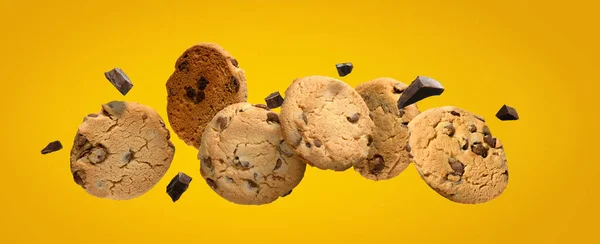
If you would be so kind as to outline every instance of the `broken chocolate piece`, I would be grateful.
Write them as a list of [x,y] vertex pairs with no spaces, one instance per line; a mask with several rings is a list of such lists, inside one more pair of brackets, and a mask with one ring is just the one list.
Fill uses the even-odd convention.
[[280,168],[282,164],[282,160],[281,159],[277,159],[276,163],[276,167],[275,165],[274,170],[276,170]]
[[496,116],[499,119],[503,121],[514,120],[518,120],[519,118],[518,114],[515,108],[505,105],[503,105],[497,113]]
[[339,76],[342,77],[343,77],[351,73],[353,69],[353,64],[349,62],[345,63],[342,63],[336,64],[336,68]]
[[207,178],[206,181],[209,186],[214,190],[218,188],[218,186],[215,181],[209,178]]
[[472,152],[485,158],[488,154],[488,148],[487,148],[480,142],[474,142],[474,143],[471,147]]
[[272,112],[268,112],[270,113],[267,113],[267,122],[271,123],[275,123],[279,124],[280,122],[279,118],[277,114]]
[[239,64],[237,60],[238,59],[232,58],[231,61],[233,66],[237,68],[239,68]]
[[415,103],[430,96],[434,96],[442,94],[445,88],[437,81],[428,77],[422,76],[418,76],[406,89],[402,94],[397,102],[399,110],[407,106]]
[[178,70],[181,71],[188,72],[189,70],[189,64],[187,60],[185,60],[178,65]]
[[89,161],[90,159],[90,163],[95,164],[101,163],[106,159],[108,152],[107,154],[107,149],[102,145],[100,144],[95,147],[91,149],[89,154],[88,157]]
[[119,68],[115,68],[103,74],[105,75],[105,76],[122,95],[126,95],[131,89],[133,85],[127,75]]
[[248,182],[248,187],[251,188],[257,188],[259,187],[257,183],[251,180],[246,180],[247,184]]
[[473,124],[469,124],[467,127],[467,128],[470,132],[475,133],[477,130],[476,126]]
[[485,137],[484,135],[484,142],[488,144],[491,148],[495,148],[496,146],[496,138],[495,138],[490,135],[486,135]]
[[454,158],[450,158],[449,157],[448,162],[450,165],[455,174],[461,176],[464,174],[464,164],[458,160]]
[[85,183],[84,184],[83,177],[81,175],[83,174],[82,171],[76,171],[72,173],[74,181],[75,181],[75,183],[83,187]]
[[348,117],[347,116],[347,120],[351,123],[355,123],[358,122],[358,121],[360,117],[361,116],[357,113],[356,113]]
[[315,140],[314,138],[313,143],[316,147],[321,147],[322,146],[322,142],[320,140],[316,139]]
[[209,83],[209,81],[203,76],[198,80],[197,85],[198,89],[202,91],[206,89],[206,88]]
[[57,151],[62,149],[63,147],[60,141],[57,140],[57,141],[50,142],[46,147],[41,150],[41,154],[46,154]]
[[183,193],[187,190],[192,179],[191,177],[182,172],[179,172],[170,182],[167,186],[166,189],[167,194],[171,197],[172,201],[175,202],[180,198]]
[[284,100],[280,93],[277,91],[272,93],[265,98],[265,102],[266,102],[268,108],[271,109],[280,107],[283,104]]
[[445,126],[443,132],[449,136],[450,136],[450,137],[454,135],[455,131],[455,129],[451,123],[449,123],[449,124]]
[[262,104],[256,104],[253,106],[267,110],[271,110],[266,106],[268,105]]

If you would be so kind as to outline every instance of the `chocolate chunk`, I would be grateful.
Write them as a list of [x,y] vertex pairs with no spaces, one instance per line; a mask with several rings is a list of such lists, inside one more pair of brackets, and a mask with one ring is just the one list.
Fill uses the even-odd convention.
[[304,113],[302,113],[301,117],[305,124],[308,124],[308,120],[306,114]]
[[116,68],[104,73],[105,76],[122,95],[126,95],[131,89],[133,85],[130,80],[124,72],[119,68]]
[[507,169],[506,171],[502,173],[502,175],[506,175],[506,179],[508,182],[509,174]]
[[280,168],[282,164],[282,160],[281,159],[277,159],[275,168],[273,169],[276,170]]
[[205,99],[205,92],[201,90],[200,92],[199,90],[194,101],[195,104],[199,104],[201,102]]
[[253,106],[267,110],[271,110],[266,106],[268,105],[262,104],[256,104]]
[[342,63],[336,64],[336,68],[339,76],[342,77],[343,77],[351,73],[353,69],[353,64],[349,62],[345,63]]
[[203,76],[201,76],[199,80],[197,82],[197,86],[199,90],[205,90],[207,86],[209,83],[209,81]]
[[491,148],[495,148],[496,146],[496,138],[495,138],[490,135],[486,135],[485,137],[484,135],[484,142],[490,146]]
[[450,115],[451,114],[454,116],[460,116],[460,113],[459,113],[455,111],[450,111]]
[[354,123],[358,122],[358,121],[360,117],[361,116],[357,113],[353,114],[351,116],[347,117],[347,119],[350,123]]
[[189,62],[186,60],[182,61],[178,66],[178,70],[181,71],[188,72],[189,70]]
[[394,93],[399,94],[406,90],[406,89],[405,85],[401,84],[402,83],[398,83],[396,84],[395,84],[393,89],[394,91]]
[[90,150],[90,154],[88,156],[89,161],[90,159],[90,163],[95,164],[102,163],[106,158],[108,153],[107,152],[106,148],[102,145],[98,144],[100,145],[98,145]]
[[458,160],[454,158],[450,158],[449,157],[448,162],[450,165],[455,174],[461,176],[464,174],[464,164]]
[[411,148],[410,144],[407,143],[405,147],[405,149],[407,152],[411,152]]
[[482,130],[482,131],[484,135],[485,136],[490,135],[490,136],[492,135],[490,130],[488,126],[484,126]]
[[200,161],[210,169],[214,168],[213,167],[212,161],[211,157],[208,157],[204,158]]
[[496,116],[499,119],[503,121],[514,120],[518,120],[519,118],[518,114],[515,108],[505,105],[503,105],[497,113]]
[[487,148],[480,142],[475,142],[471,147],[472,152],[483,157],[487,157],[488,153],[488,148]]
[[437,81],[428,77],[422,76],[418,76],[406,89],[402,94],[399,99],[397,104],[399,109],[400,109],[417,102],[428,97],[442,94],[445,88]]
[[187,98],[193,101],[195,100],[196,94],[196,90],[194,88],[187,86],[183,88],[186,90],[186,94]]
[[401,123],[401,126],[404,128],[408,128],[408,124],[410,123],[405,121]]
[[219,117],[216,121],[217,126],[221,131],[227,128],[228,124],[228,118],[226,117]]
[[322,146],[322,142],[320,140],[316,139],[315,140],[314,138],[313,143],[316,147],[321,147]]
[[464,138],[463,137],[461,146],[462,150],[467,150],[468,148],[468,139]]
[[238,59],[232,58],[231,57],[231,62],[234,67],[239,68],[239,64],[237,60]]
[[134,152],[130,150],[129,151],[123,154],[121,161],[126,164],[130,162],[134,157]]
[[62,149],[63,147],[60,141],[57,140],[57,141],[50,142],[46,147],[41,150],[41,154],[46,154],[57,151]]
[[447,125],[444,128],[443,132],[449,136],[453,136],[455,132],[455,129],[451,123]]
[[215,181],[209,178],[207,178],[206,181],[209,186],[214,190],[215,190],[219,187],[218,186]]
[[95,118],[99,116],[98,114],[89,114],[85,117],[88,117]]
[[477,132],[477,129],[475,125],[473,124],[469,124],[467,127],[468,131],[469,131],[473,133]]
[[270,113],[267,113],[267,119],[266,121],[270,123],[275,123],[279,124],[280,122],[279,118],[277,114],[272,112],[268,112]]
[[233,76],[232,76],[230,81],[227,85],[226,83],[226,89],[231,93],[237,93],[239,91],[240,85],[239,81]]
[[179,172],[170,182],[167,186],[166,189],[167,194],[170,196],[173,202],[176,202],[181,196],[188,188],[190,183],[191,183],[192,179],[191,177],[182,172]]
[[305,145],[307,148],[311,148],[311,144],[308,142],[306,142]]
[[284,100],[280,93],[277,91],[268,95],[265,99],[265,101],[267,105],[267,107],[271,109],[280,107],[283,104]]
[[291,190],[286,193],[282,195],[281,196],[281,197],[285,197],[292,193],[292,190]]
[[381,155],[377,154],[370,160],[369,165],[372,166],[370,173],[376,175],[380,173],[385,168],[384,161],[383,157]]
[[75,183],[81,186],[84,186],[85,183],[84,183],[82,175],[84,174],[80,171],[76,171],[72,173],[74,181],[75,181]]
[[248,187],[251,188],[257,188],[259,187],[257,183],[251,180],[246,180],[247,184],[248,182]]
[[371,146],[373,142],[373,136],[371,135],[367,135],[367,146]]

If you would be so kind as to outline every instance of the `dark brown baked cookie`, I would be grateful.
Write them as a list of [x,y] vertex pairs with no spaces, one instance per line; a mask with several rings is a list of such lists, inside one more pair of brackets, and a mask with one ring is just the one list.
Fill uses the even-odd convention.
[[198,148],[204,127],[209,123],[216,113],[229,105],[247,100],[247,90],[244,71],[238,67],[238,62],[226,51],[218,45],[211,43],[199,43],[185,51],[179,58],[176,63],[174,72],[167,81],[166,86],[168,94],[168,101],[167,108],[169,123],[176,134],[189,145]]

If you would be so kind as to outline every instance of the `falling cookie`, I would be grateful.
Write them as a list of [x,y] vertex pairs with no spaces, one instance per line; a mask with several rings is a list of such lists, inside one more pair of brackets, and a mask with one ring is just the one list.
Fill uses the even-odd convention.
[[83,188],[90,194],[97,197],[119,200],[126,200],[140,196],[148,191],[161,179],[168,169],[174,156],[175,149],[169,140],[169,132],[161,118],[156,111],[149,107],[137,103],[114,101],[103,105],[100,113],[88,115],[79,127],[70,156],[71,170],[75,182]]
[[277,114],[260,106],[254,106],[248,103],[238,103],[227,107],[218,113],[207,126],[204,132],[198,156],[201,162],[201,174],[211,188],[223,198],[237,204],[254,205],[266,204],[286,195],[299,184],[305,172],[306,164],[302,158],[294,154],[290,146],[285,143],[281,131],[280,122]]
[[247,90],[244,71],[238,67],[238,62],[230,54],[218,45],[210,43],[200,43],[186,50],[178,59],[175,66],[175,70],[166,83],[168,98],[167,109],[169,121],[175,133],[188,144],[197,148],[200,144],[201,135],[206,125],[217,112],[231,104],[247,101]]
[[374,123],[372,140],[370,147],[369,156],[354,166],[355,170],[365,177],[372,180],[383,180],[390,179],[398,175],[408,166],[411,161],[409,153],[404,149],[408,142],[408,131],[407,124],[420,113],[415,103],[398,110],[397,102],[402,93],[408,86],[391,78],[378,78],[371,81],[361,84],[356,87],[356,91],[360,94],[369,108]]
[[317,168],[342,171],[367,158],[369,150],[369,142],[372,137],[372,129],[374,125],[369,115],[369,110],[362,98],[356,91],[345,83],[333,78],[322,76],[310,76],[297,79],[289,86],[285,93],[285,100],[282,106],[280,118],[284,136],[286,141],[291,144],[295,151]]
[[483,120],[471,113],[459,108],[448,106],[446,107],[436,108],[425,111],[413,119],[408,126],[410,134],[409,145],[410,152],[414,157],[415,166],[421,176],[429,186],[441,195],[455,202],[473,204],[486,202],[500,195],[506,187],[508,182],[508,174],[507,161],[501,141],[492,136],[491,132]]

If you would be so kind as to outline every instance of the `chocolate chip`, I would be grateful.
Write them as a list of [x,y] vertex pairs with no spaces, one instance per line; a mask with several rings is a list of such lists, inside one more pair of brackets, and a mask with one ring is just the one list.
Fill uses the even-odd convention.
[[79,147],[80,147],[87,143],[88,141],[86,137],[78,132],[76,136],[74,141],[74,145],[78,146]]
[[95,118],[99,116],[98,114],[88,114],[87,117]]
[[90,163],[95,164],[101,163],[106,159],[107,155],[107,151],[105,147],[100,144],[90,150],[90,154],[88,156],[89,161],[90,159]]
[[462,144],[461,146],[462,150],[467,150],[468,148],[468,139],[464,138],[462,140]]
[[490,135],[486,135],[485,137],[484,135],[484,142],[490,146],[491,148],[495,148],[496,146],[496,138],[495,138]]
[[483,133],[486,137],[487,135],[491,136],[492,134],[489,128],[490,127],[484,126],[482,130]]
[[377,154],[372,157],[374,158],[369,159],[369,165],[372,166],[370,173],[376,175],[380,173],[385,168],[384,161],[383,157],[381,155]]
[[450,165],[455,174],[461,176],[464,174],[464,164],[458,160],[454,158],[450,158],[449,157],[448,162]]
[[394,86],[393,91],[394,89],[394,93],[399,94],[406,90],[406,86],[405,85],[400,83],[396,83]]
[[482,116],[476,115],[474,115],[474,117],[483,122],[485,122],[485,120]]
[[399,114],[398,115],[399,117],[403,117],[405,114],[405,110],[403,109],[399,109]]
[[221,131],[227,128],[228,124],[228,118],[226,117],[219,117],[216,121],[217,126]]
[[305,124],[308,124],[308,120],[306,114],[304,113],[302,113],[301,117]]
[[231,93],[237,93],[239,90],[240,86],[240,82],[233,76],[232,76],[229,83],[227,84],[226,85],[226,89]]
[[347,120],[351,123],[355,123],[358,122],[358,121],[360,117],[361,116],[357,113],[356,113],[348,117],[347,116]]
[[199,91],[198,91],[197,95],[194,101],[195,104],[199,104],[201,102],[205,99],[205,92],[201,90]]
[[401,123],[401,126],[404,128],[408,128],[408,124],[410,123],[405,121]]
[[251,188],[258,188],[259,186],[257,183],[251,180],[246,180],[248,184],[248,187]]
[[134,157],[134,152],[130,150],[129,151],[123,154],[121,161],[126,164],[130,162]]
[[267,119],[266,121],[271,123],[275,123],[279,124],[280,122],[279,118],[277,114],[272,112],[268,112],[270,113],[267,113]]
[[188,72],[189,70],[189,64],[187,60],[185,60],[181,62],[178,66],[178,70],[181,71]]
[[133,85],[127,75],[119,68],[115,68],[103,74],[105,75],[105,76],[122,95],[126,95],[131,89]]
[[460,116],[460,113],[459,113],[455,111],[450,111],[450,115],[451,114],[454,116]]
[[282,160],[281,159],[277,159],[277,160],[274,170],[276,170],[280,168],[282,164]]
[[218,186],[215,181],[209,178],[207,178],[206,181],[209,186],[213,189],[215,190],[219,187]]
[[316,139],[315,140],[314,138],[313,143],[316,147],[321,147],[322,146],[322,142],[320,140]]
[[508,170],[507,170],[503,172],[502,175],[506,175],[506,179],[508,182],[509,175]]
[[205,165],[210,169],[214,168],[213,167],[212,160],[210,156],[208,157],[206,157],[201,160],[202,164],[203,162],[204,164]]
[[283,104],[284,100],[280,93],[277,91],[268,95],[265,99],[265,101],[267,105],[267,107],[271,109],[280,107]]
[[306,142],[305,145],[307,148],[311,148],[311,144],[308,142]]
[[518,114],[515,108],[505,105],[503,105],[499,110],[496,115],[497,118],[503,121],[514,120],[518,120],[519,118]]
[[487,148],[480,142],[475,142],[471,147],[472,152],[485,158],[488,154],[488,148]]
[[473,124],[469,124],[467,128],[469,131],[473,133],[477,132],[477,129],[475,125]]
[[367,146],[371,146],[373,142],[373,136],[371,135],[367,135]]
[[46,147],[41,150],[41,154],[46,154],[57,151],[62,149],[63,147],[60,141],[57,140],[57,141],[50,142]]
[[268,105],[262,104],[256,104],[253,106],[267,110],[271,110],[266,106]]
[[428,77],[422,76],[418,76],[406,89],[402,94],[399,99],[397,103],[399,109],[406,107],[428,97],[442,94],[445,88],[437,81]]
[[292,193],[292,190],[291,190],[286,193],[282,195],[281,196],[281,197],[285,197]]
[[410,144],[407,143],[405,147],[405,149],[407,152],[411,152],[411,148]]
[[76,171],[72,174],[73,176],[73,180],[74,178],[75,183],[81,186],[84,186],[83,176],[82,178],[83,173],[80,171]]
[[196,95],[196,90],[194,88],[187,86],[183,88],[186,90],[186,94],[187,98],[193,101],[195,99]]
[[453,136],[455,132],[455,129],[451,123],[447,125],[444,128],[444,133],[448,135],[449,136]]
[[241,161],[240,163],[241,167],[245,169],[249,169],[250,167],[250,163],[247,161]]
[[237,60],[238,59],[232,58],[231,59],[232,65],[237,68],[239,68],[239,64]]
[[209,81],[203,76],[202,75],[198,81],[197,80],[197,85],[198,89],[202,91],[206,89],[206,88],[209,83]]
[[336,68],[339,76],[342,77],[343,77],[351,73],[353,69],[353,64],[349,62],[345,63],[342,63],[336,64]]
[[[179,172],[170,182],[167,186],[166,189],[167,194],[170,196],[173,202],[176,202],[181,196],[188,188],[190,183],[191,183],[192,179],[191,177],[182,172]],[[208,182],[209,178],[208,180],[207,178],[207,184]]]

